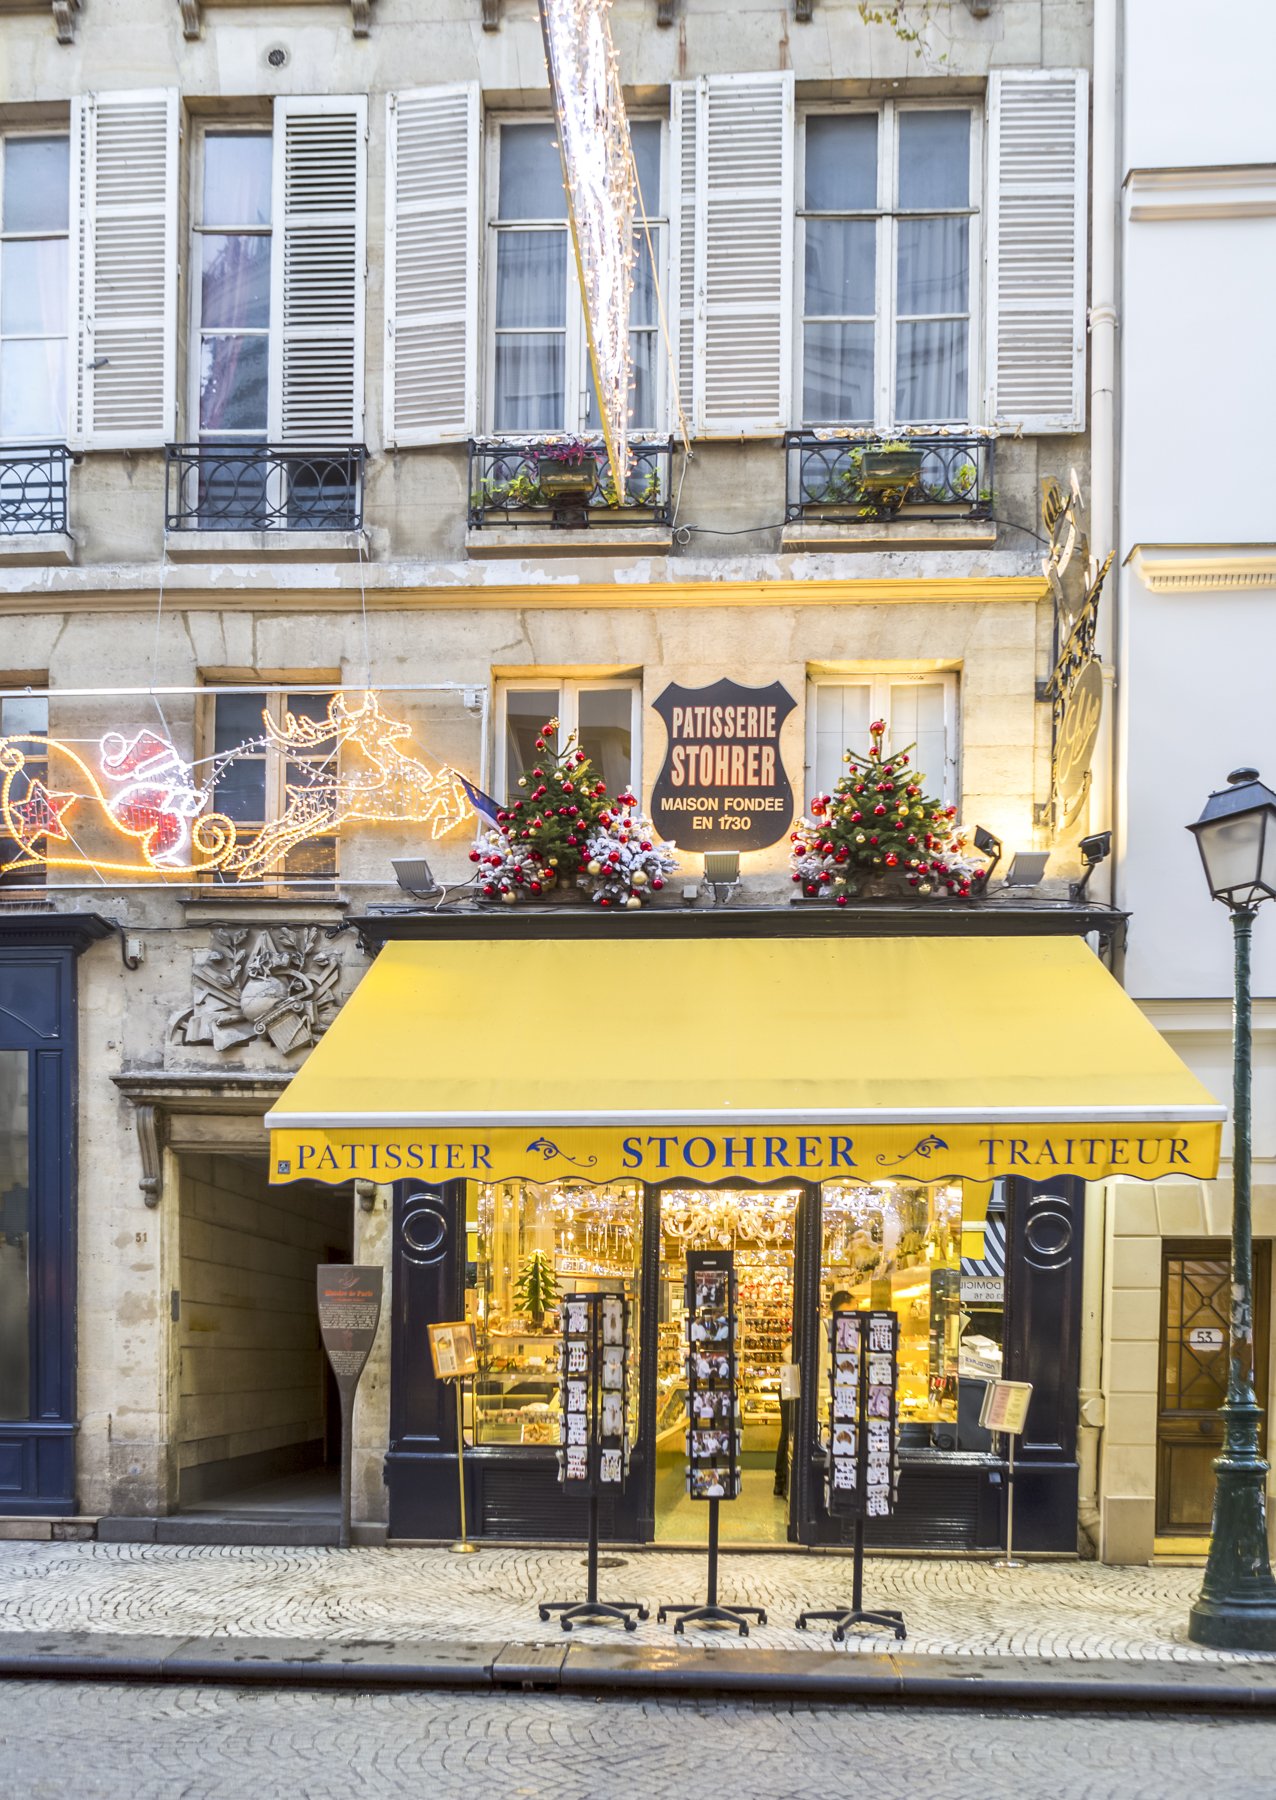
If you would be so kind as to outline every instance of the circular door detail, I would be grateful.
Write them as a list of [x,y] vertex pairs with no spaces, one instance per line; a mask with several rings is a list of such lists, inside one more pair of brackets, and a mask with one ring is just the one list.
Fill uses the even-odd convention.
[[402,1249],[405,1259],[415,1264],[426,1266],[439,1262],[444,1258],[448,1230],[447,1219],[438,1202],[433,1196],[412,1196],[406,1201],[400,1229]]
[[1073,1231],[1069,1202],[1061,1196],[1045,1195],[1031,1202],[1025,1228],[1025,1239],[1029,1264],[1040,1269],[1060,1269],[1069,1263]]

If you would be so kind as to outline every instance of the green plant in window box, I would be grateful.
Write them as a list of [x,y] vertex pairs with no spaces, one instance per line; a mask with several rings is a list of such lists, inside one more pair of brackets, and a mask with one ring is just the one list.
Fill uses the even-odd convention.
[[[596,447],[585,439],[567,438],[533,446],[529,453],[537,468],[537,484],[542,495],[550,501],[566,498],[589,499],[597,488],[599,464]],[[615,483],[611,481],[611,489],[615,494]],[[611,504],[620,503],[618,497]]]
[[541,1333],[547,1316],[557,1304],[559,1297],[558,1281],[547,1253],[536,1249],[530,1253],[521,1266],[514,1290],[514,1300],[535,1331]]

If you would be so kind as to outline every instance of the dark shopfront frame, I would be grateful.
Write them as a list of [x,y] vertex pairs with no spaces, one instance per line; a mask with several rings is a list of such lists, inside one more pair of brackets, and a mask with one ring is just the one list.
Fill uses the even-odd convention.
[[76,1394],[77,1030],[77,957],[90,944],[111,934],[113,926],[95,914],[0,914],[0,1050],[24,1052],[29,1060],[29,1323],[30,1395],[27,1419],[0,1421],[0,1516],[67,1515],[77,1511],[75,1475]]
[[[1045,1184],[1007,1179],[1007,1283],[1004,1373],[1035,1384],[1027,1427],[1016,1456],[1016,1545],[1025,1550],[1070,1553],[1076,1551],[1078,1476],[1076,1456],[1084,1183],[1072,1176]],[[463,1317],[466,1280],[465,1183],[453,1182],[434,1188],[403,1182],[394,1188],[390,1445],[385,1468],[391,1541],[448,1539],[460,1530],[455,1470],[457,1414],[448,1384],[435,1381],[425,1348],[427,1323]],[[967,1551],[996,1548],[1004,1543],[1004,1491],[997,1457],[980,1453],[904,1450],[897,1513],[868,1527],[869,1546]],[[846,1527],[826,1514],[817,1426],[818,1294],[822,1222],[818,1184],[736,1182],[710,1186],[801,1187],[794,1243],[794,1348],[803,1369],[793,1448],[789,1538],[806,1546],[846,1542]],[[587,1508],[561,1492],[554,1450],[527,1446],[466,1446],[467,1502],[471,1531],[499,1541],[578,1540],[586,1536]],[[601,1512],[602,1536],[622,1543],[653,1540],[657,1393],[656,1333],[660,1251],[660,1186],[644,1184],[643,1242],[640,1272],[639,1423],[626,1494]]]

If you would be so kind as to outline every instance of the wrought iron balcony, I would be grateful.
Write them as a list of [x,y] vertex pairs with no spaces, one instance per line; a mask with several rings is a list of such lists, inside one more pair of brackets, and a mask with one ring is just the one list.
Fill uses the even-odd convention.
[[823,518],[832,523],[888,520],[906,516],[937,521],[987,518],[992,511],[994,486],[994,440],[978,435],[950,435],[851,437],[807,429],[786,434],[786,522]]
[[326,448],[253,444],[202,444],[169,445],[166,449],[166,530],[171,531],[251,532],[262,531],[350,532],[361,529],[365,446],[357,445]]
[[0,535],[57,534],[67,532],[69,452],[65,445],[41,445],[0,448]]
[[672,517],[673,439],[635,440],[630,442],[631,468],[621,493],[617,496],[603,445],[596,446],[596,471],[592,486],[571,495],[547,493],[556,465],[539,456],[541,444],[472,440],[469,447],[469,525],[474,528],[497,524],[536,527],[581,528],[596,524],[611,526],[667,525]]

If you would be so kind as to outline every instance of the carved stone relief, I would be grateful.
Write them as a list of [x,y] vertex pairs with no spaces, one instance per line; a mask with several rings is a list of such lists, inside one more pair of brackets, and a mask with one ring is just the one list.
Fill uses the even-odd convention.
[[210,1045],[219,1052],[236,1049],[255,1040],[266,1040],[284,1055],[314,1045],[339,1011],[337,991],[341,965],[339,955],[327,948],[319,927],[227,928],[213,928],[208,950],[196,956],[193,969],[194,1003],[174,1018],[170,1033],[186,1045]]

